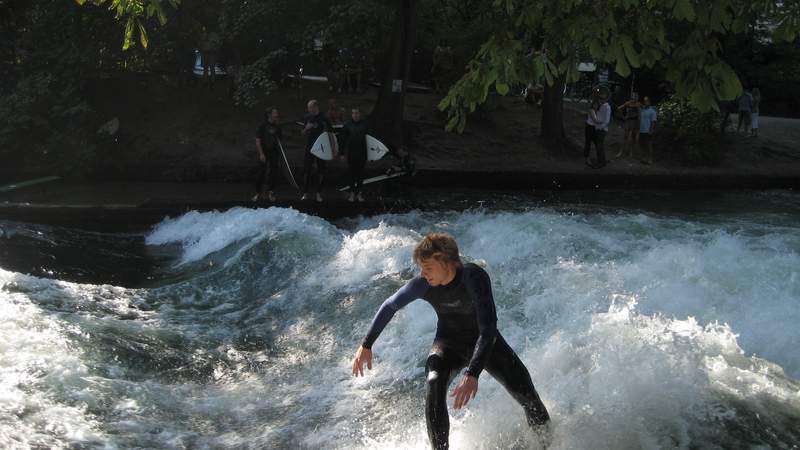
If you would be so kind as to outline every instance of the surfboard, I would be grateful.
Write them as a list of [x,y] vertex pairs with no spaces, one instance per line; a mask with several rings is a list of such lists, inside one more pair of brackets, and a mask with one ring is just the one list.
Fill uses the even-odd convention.
[[369,135],[366,135],[367,155],[367,160],[371,161],[375,161],[381,159],[389,150],[382,142],[375,138]]
[[323,160],[332,160],[338,153],[338,143],[335,134],[331,132],[323,132],[317,139],[311,148],[310,153]]
[[294,177],[287,159],[286,154],[282,146],[282,143],[278,139],[278,145],[280,152],[281,157],[280,160],[281,165],[285,177],[292,187],[299,190],[299,186]]
[[[386,180],[402,176],[408,173],[404,171],[399,171],[401,172],[397,172],[390,174],[386,175],[386,174],[366,179],[362,182],[364,185]],[[350,186],[349,185],[338,189],[343,192],[349,190]]]

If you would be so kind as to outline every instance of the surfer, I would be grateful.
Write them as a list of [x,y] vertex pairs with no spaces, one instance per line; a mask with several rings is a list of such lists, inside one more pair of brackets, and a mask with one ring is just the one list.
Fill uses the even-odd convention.
[[318,178],[316,192],[316,200],[322,203],[321,191],[324,179],[325,169],[325,161],[313,155],[310,151],[317,138],[324,132],[331,130],[331,122],[320,112],[317,100],[313,99],[307,103],[307,109],[308,113],[304,118],[304,126],[302,133],[308,135],[308,139],[304,159],[304,185],[301,200],[307,199],[309,185],[314,164],[316,164]]
[[[255,139],[259,157],[258,178],[256,184],[256,193],[251,200],[255,202],[265,197],[271,202],[275,201],[274,191],[276,183],[276,175],[278,170],[279,152],[279,141],[282,137],[282,130],[278,121],[280,117],[279,112],[277,108],[271,107],[266,109],[264,116],[264,121],[258,128]],[[265,196],[265,183],[269,189]]]
[[372,369],[372,346],[382,331],[397,311],[418,298],[425,299],[434,309],[438,317],[437,331],[426,364],[427,385],[426,404],[426,419],[429,438],[434,449],[446,449],[449,445],[449,421],[446,399],[448,385],[463,367],[467,368],[452,394],[455,409],[463,408],[477,394],[479,377],[485,369],[523,406],[529,426],[534,427],[549,423],[549,414],[535,389],[527,369],[499,332],[489,276],[483,269],[474,264],[462,264],[456,242],[451,236],[443,233],[430,233],[414,249],[414,260],[421,269],[421,274],[412,279],[382,304],[354,357],[352,371],[354,376],[363,376],[364,365]]
[[367,145],[366,141],[367,131],[367,123],[361,120],[360,108],[353,108],[351,111],[351,120],[346,123],[342,131],[342,148],[346,155],[349,172],[351,177],[350,192],[348,202],[354,202],[356,197],[360,203],[364,201],[361,191],[363,183],[363,172],[367,159]]

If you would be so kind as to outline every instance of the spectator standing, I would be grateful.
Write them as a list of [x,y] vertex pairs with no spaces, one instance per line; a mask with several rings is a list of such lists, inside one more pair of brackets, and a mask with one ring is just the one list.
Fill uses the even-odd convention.
[[[256,194],[252,197],[251,201],[257,201],[266,197],[271,202],[275,201],[274,191],[276,183],[276,176],[278,171],[279,155],[279,141],[282,137],[282,131],[279,122],[279,111],[273,107],[269,107],[264,114],[264,121],[258,128],[255,141],[259,159],[258,174],[256,185]],[[264,190],[268,185],[268,191]]]
[[593,165],[590,156],[591,147],[594,140],[595,123],[597,122],[597,112],[600,106],[599,102],[595,98],[591,103],[589,110],[587,112],[587,117],[585,123],[585,131],[584,154],[586,166],[587,165],[591,167]]
[[758,137],[759,123],[759,109],[761,100],[761,96],[759,88],[754,88],[752,94],[751,117],[751,137]]
[[[639,117],[639,132],[638,137],[642,152],[642,158],[641,162],[648,165],[653,163],[653,152],[652,139],[657,118],[657,113],[656,109],[652,107],[650,98],[646,95],[643,100],[643,105]],[[645,159],[645,155],[647,155],[647,159]]]
[[737,132],[741,132],[743,125],[744,127],[744,133],[748,135],[751,124],[752,105],[753,97],[748,91],[744,90],[740,97],[737,99],[738,109],[738,119]]
[[308,190],[314,166],[316,165],[317,175],[316,198],[316,202],[322,202],[321,192],[323,184],[325,171],[325,161],[317,157],[310,151],[316,140],[323,132],[330,131],[331,127],[330,122],[324,114],[320,112],[318,101],[312,98],[307,104],[307,113],[304,119],[304,127],[301,134],[307,134],[308,138],[304,158],[304,185],[301,200],[306,200],[308,195]]
[[366,123],[361,120],[361,114],[359,108],[353,108],[351,112],[351,120],[345,124],[342,132],[341,147],[345,154],[351,179],[350,192],[348,201],[353,203],[357,198],[360,203],[364,201],[361,190],[363,183],[363,172],[367,159],[367,149],[366,138],[368,129]]
[[607,90],[601,90],[599,94],[600,106],[596,114],[596,119],[594,125],[594,137],[593,141],[596,147],[597,161],[593,168],[599,169],[606,166],[604,143],[611,119],[611,107],[608,102],[609,98],[609,94]]
[[619,158],[626,156],[633,157],[635,152],[634,150],[638,137],[640,126],[640,112],[643,105],[639,102],[637,92],[632,92],[630,99],[616,109],[622,114],[623,122],[624,140],[623,145],[619,152],[614,157]]

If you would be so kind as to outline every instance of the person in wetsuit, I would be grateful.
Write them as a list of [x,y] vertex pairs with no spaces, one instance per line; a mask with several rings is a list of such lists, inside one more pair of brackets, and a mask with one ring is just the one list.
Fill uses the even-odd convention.
[[[274,191],[276,184],[276,178],[278,170],[279,154],[279,141],[282,137],[282,131],[279,122],[280,115],[277,108],[271,107],[265,111],[264,116],[265,120],[258,128],[255,141],[259,159],[258,174],[256,185],[256,194],[252,197],[251,201],[257,201],[266,197],[271,202],[275,201]],[[265,196],[265,185],[269,186]]]
[[367,159],[367,146],[366,142],[367,128],[366,122],[362,121],[359,108],[353,108],[351,112],[351,120],[346,123],[342,131],[342,143],[341,147],[344,151],[346,155],[349,171],[351,178],[350,193],[348,201],[353,202],[357,198],[360,203],[364,201],[361,191],[363,183],[363,172]]
[[550,420],[548,412],[535,389],[527,369],[499,332],[489,276],[483,269],[474,264],[461,264],[456,241],[445,233],[430,233],[418,244],[414,252],[414,260],[421,268],[421,274],[410,281],[382,304],[355,355],[352,371],[355,376],[363,375],[365,363],[369,370],[372,366],[372,345],[396,312],[418,298],[425,300],[434,308],[438,317],[437,331],[426,365],[427,383],[426,406],[426,419],[429,438],[434,449],[447,449],[449,445],[449,420],[446,399],[448,385],[461,369],[466,367],[463,377],[451,394],[456,410],[464,407],[477,393],[479,377],[485,368],[523,407],[528,424],[532,427],[546,424]]
[[304,126],[302,133],[307,134],[308,138],[304,160],[304,185],[301,199],[306,200],[313,167],[316,163],[318,181],[316,191],[316,201],[322,202],[321,191],[325,173],[325,161],[313,155],[310,151],[316,140],[323,133],[332,129],[331,124],[325,115],[320,112],[317,100],[311,100],[308,102],[307,107],[308,114],[304,117]]

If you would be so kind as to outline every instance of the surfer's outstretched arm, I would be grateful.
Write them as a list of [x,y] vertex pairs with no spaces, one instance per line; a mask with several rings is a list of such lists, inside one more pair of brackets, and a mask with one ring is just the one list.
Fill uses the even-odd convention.
[[430,287],[425,279],[421,276],[417,276],[384,301],[374,318],[370,327],[358,350],[354,359],[353,370],[353,375],[363,375],[363,368],[365,363],[370,370],[372,356],[371,347],[382,331],[389,322],[396,312],[415,300],[423,296],[426,291]]

